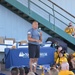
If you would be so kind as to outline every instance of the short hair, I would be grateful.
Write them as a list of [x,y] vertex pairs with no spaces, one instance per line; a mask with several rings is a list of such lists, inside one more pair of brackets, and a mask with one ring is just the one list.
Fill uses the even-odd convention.
[[29,72],[29,68],[28,67],[24,67],[25,73],[27,75]]
[[51,68],[49,73],[51,74],[49,75],[58,75],[58,71],[59,72],[56,68],[51,67],[53,68]]
[[29,72],[28,75],[35,75],[35,73],[33,72]]
[[38,23],[38,22],[34,20],[34,21],[31,23],[36,22]]
[[19,73],[19,69],[16,67],[15,67],[11,69],[11,75],[18,75]]
[[69,70],[69,63],[68,62],[64,62],[59,66],[61,66],[61,70]]
[[33,25],[35,23],[39,23],[37,21],[33,21],[32,24]]
[[20,75],[24,75],[25,73],[25,71],[23,67],[20,67],[19,70],[20,71]]

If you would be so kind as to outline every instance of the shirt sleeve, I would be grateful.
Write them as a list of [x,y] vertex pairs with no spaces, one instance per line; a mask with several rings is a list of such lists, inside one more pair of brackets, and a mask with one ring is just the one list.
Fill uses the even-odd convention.
[[27,33],[27,35],[31,35],[31,31],[30,29]]
[[59,64],[59,58],[57,58],[56,63],[57,64]]
[[56,63],[57,56],[55,55],[57,55],[55,51],[54,54],[54,60]]

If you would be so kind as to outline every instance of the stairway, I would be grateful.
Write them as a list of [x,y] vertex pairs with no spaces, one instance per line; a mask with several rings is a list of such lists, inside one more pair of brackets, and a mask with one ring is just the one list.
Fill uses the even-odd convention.
[[[67,42],[68,47],[69,47],[74,50],[75,50],[75,38],[74,38],[66,33],[55,25],[53,24],[49,21],[44,18],[30,9],[30,2],[31,2],[37,6],[38,7],[45,11],[45,10],[40,7],[34,3],[32,1],[28,0],[28,7],[27,7],[21,3],[16,0],[0,0],[0,4],[7,8],[13,12],[21,17],[31,23],[35,20],[39,22],[39,28],[40,26],[42,30],[53,37],[54,37],[62,39],[66,44]],[[53,15],[49,13],[49,16],[52,16],[56,18],[57,19],[59,18],[57,18]]]

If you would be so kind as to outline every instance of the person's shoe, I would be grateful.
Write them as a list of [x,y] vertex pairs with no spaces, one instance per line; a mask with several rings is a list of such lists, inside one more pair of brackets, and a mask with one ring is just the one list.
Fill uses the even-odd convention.
[[36,67],[37,63],[33,63],[32,66]]

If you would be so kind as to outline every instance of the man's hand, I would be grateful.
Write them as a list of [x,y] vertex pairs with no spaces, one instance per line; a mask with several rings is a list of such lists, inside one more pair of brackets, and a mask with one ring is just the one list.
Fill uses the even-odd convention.
[[36,40],[36,42],[41,43],[42,43],[40,40]]

